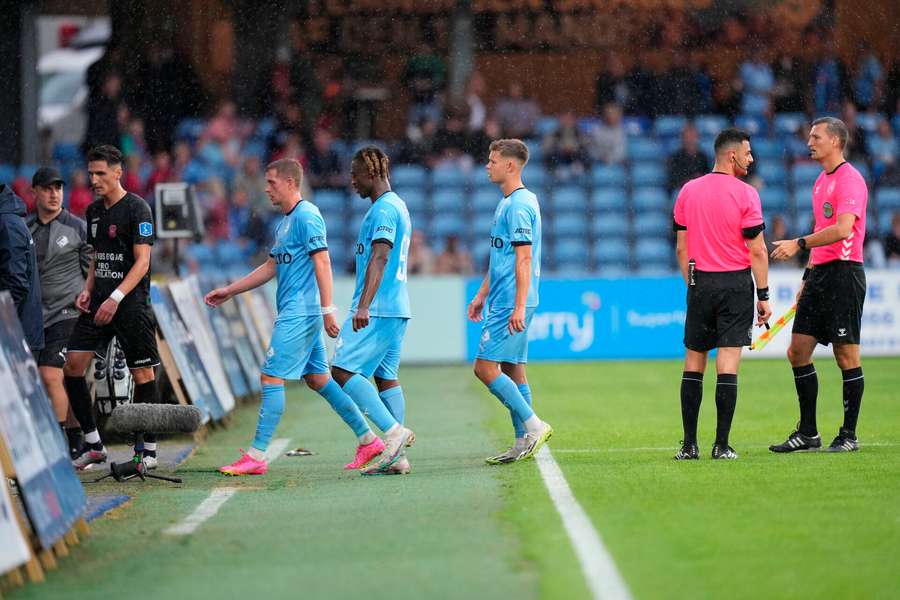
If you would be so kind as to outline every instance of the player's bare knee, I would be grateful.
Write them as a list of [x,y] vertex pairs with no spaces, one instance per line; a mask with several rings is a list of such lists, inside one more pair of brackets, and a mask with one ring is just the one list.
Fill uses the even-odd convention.
[[385,379],[375,376],[374,378],[377,388],[379,392],[383,392],[392,388],[400,386],[399,380],[395,379]]
[[804,350],[792,344],[788,348],[787,353],[787,357],[791,365],[795,367],[803,366],[809,363],[810,358]]
[[339,367],[333,366],[331,370],[331,375],[334,380],[341,386],[345,385],[348,380],[352,378],[353,374]]
[[309,388],[315,391],[318,391],[325,387],[330,379],[330,375],[326,373],[316,373],[314,374],[308,374],[304,376],[304,380]]
[[261,374],[260,379],[262,385],[284,385],[284,380],[279,378],[270,376],[265,374]]
[[150,382],[155,380],[155,374],[153,368],[149,367],[133,369],[131,371],[135,384],[139,385]]

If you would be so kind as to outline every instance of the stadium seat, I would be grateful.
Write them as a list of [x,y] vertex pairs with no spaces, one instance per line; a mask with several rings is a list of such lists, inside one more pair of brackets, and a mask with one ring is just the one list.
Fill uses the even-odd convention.
[[792,171],[792,181],[795,187],[802,186],[810,186],[815,182],[822,170],[820,165],[813,163],[801,163],[794,165]]
[[74,162],[83,162],[83,157],[79,144],[60,142],[54,145],[52,155],[53,160],[61,163]]
[[629,222],[627,217],[624,212],[620,213],[611,212],[595,216],[591,222],[591,235],[595,237],[616,236],[624,236],[628,234],[629,230]]
[[337,211],[344,211],[347,206],[347,196],[345,192],[341,190],[329,189],[319,189],[314,192],[313,198],[313,202],[322,212]]
[[524,169],[522,175],[523,182],[525,186],[540,197],[547,182],[547,174],[543,166],[537,164],[533,164],[529,162]]
[[672,217],[667,214],[659,212],[653,212],[651,213],[637,214],[634,218],[634,230],[639,238],[646,236],[668,236],[672,230]]
[[813,190],[812,183],[808,185],[800,186],[795,186],[793,195],[795,212],[798,219],[803,219],[805,215],[812,216],[812,194]]
[[431,215],[430,211],[424,208],[410,209],[410,216],[412,223],[414,229],[419,229],[426,230],[431,220]]
[[596,189],[592,192],[590,202],[592,210],[596,212],[623,210],[629,205],[627,192],[624,188],[612,187]]
[[349,232],[347,229],[348,224],[346,211],[342,209],[340,210],[330,210],[326,209],[320,211],[326,224],[327,234],[329,239],[334,238],[342,238],[348,235],[354,235],[358,232]]
[[424,188],[417,186],[407,186],[399,187],[394,190],[403,199],[410,211],[417,210],[423,210],[427,209],[428,205]]
[[785,149],[784,144],[777,140],[761,137],[751,139],[751,147],[754,158],[758,160],[783,160]]
[[582,117],[577,120],[577,128],[581,133],[585,135],[589,135],[601,124],[601,120],[596,117]]
[[460,214],[465,210],[467,195],[463,188],[438,188],[433,191],[431,198],[432,209],[435,215],[448,214]]
[[591,180],[594,186],[625,186],[627,183],[627,175],[625,169],[620,165],[611,165],[597,164],[591,167]]
[[[579,214],[571,213],[569,214],[561,214],[557,215],[550,221],[544,222],[544,226],[551,231],[557,238],[564,237],[575,237],[583,239],[587,235],[588,223],[584,216]],[[549,227],[545,226],[552,225]]]
[[466,232],[467,227],[463,218],[460,214],[439,214],[434,216],[428,230],[432,239],[443,241],[451,234],[462,238]]
[[656,136],[661,137],[679,137],[687,122],[687,119],[681,115],[663,115],[656,118],[653,129]]
[[557,241],[554,246],[555,270],[557,274],[566,273],[582,273],[588,270],[589,262],[589,256],[588,247],[586,241],[582,239],[562,239]]
[[715,136],[729,126],[729,120],[724,116],[713,114],[708,115],[700,115],[695,118],[694,124],[701,136]]
[[501,198],[501,194],[497,188],[493,187],[480,187],[475,189],[470,199],[470,205],[473,212],[477,214],[486,213],[492,214],[496,209]]
[[629,159],[633,161],[652,160],[658,160],[665,155],[665,151],[661,143],[653,138],[628,138],[626,151]]
[[628,136],[644,136],[651,130],[651,122],[648,118],[639,116],[624,116],[622,122]]
[[857,162],[851,163],[860,173],[867,182],[871,182],[871,172],[868,165],[864,162],[856,161]]
[[539,119],[537,123],[536,130],[537,134],[542,137],[550,133],[557,131],[559,127],[559,119],[554,116],[544,116]]
[[492,217],[483,218],[483,216],[469,221],[466,226],[469,232],[470,245],[483,242],[487,246],[493,222]]
[[391,169],[390,175],[391,183],[396,186],[425,186],[427,182],[427,172],[424,167],[417,165],[397,165]]
[[900,114],[896,114],[891,120],[893,130],[896,136],[900,136]]
[[884,118],[883,114],[877,113],[859,112],[857,115],[857,123],[866,133],[873,134],[877,131],[879,122]]
[[786,188],[773,186],[769,187],[767,186],[760,190],[760,194],[762,209],[765,215],[771,212],[783,213],[788,210],[789,198]]
[[593,262],[596,267],[601,270],[605,266],[627,267],[629,256],[629,250],[628,245],[624,237],[610,237],[595,241],[591,256]]
[[639,162],[632,165],[631,173],[632,185],[636,187],[653,186],[664,186],[667,182],[667,175],[665,167],[662,163],[647,162],[643,163]]
[[660,261],[640,261],[636,266],[636,275],[643,277],[665,277],[671,275],[675,269],[671,261],[658,260]]
[[[766,160],[761,158],[753,165],[752,170],[761,177],[768,187],[775,185],[780,186],[787,183],[787,170],[781,160]],[[757,146],[752,146],[754,153]]]
[[668,194],[664,187],[639,187],[633,191],[632,198],[632,204],[637,212],[648,211],[659,211],[668,212],[671,208]]
[[626,264],[612,263],[603,264],[595,261],[594,264],[594,268],[601,277],[609,279],[625,278],[633,275]]
[[581,186],[573,185],[565,185],[552,190],[552,196],[551,196],[553,211],[557,213],[562,212],[576,212],[583,213],[587,211],[588,203],[586,190]]
[[773,124],[775,133],[781,136],[791,136],[796,134],[802,126],[808,122],[808,118],[802,113],[779,113],[774,116]]
[[457,167],[453,166],[443,166],[437,168],[432,171],[432,185],[436,188],[451,186],[462,187],[467,183],[469,178],[468,173]]
[[900,187],[882,187],[877,192],[876,198],[877,200],[877,210],[881,213],[888,211],[900,210]]
[[735,120],[735,126],[746,131],[752,136],[764,136],[768,135],[768,125],[765,117],[758,115],[751,115],[743,114],[737,116]]
[[267,139],[273,135],[277,128],[277,123],[274,117],[265,117],[267,118],[262,118],[257,122],[254,135],[263,139]]
[[635,245],[634,254],[637,264],[670,264],[674,259],[675,251],[674,242],[664,238],[652,238],[648,237],[638,239]]
[[186,140],[192,143],[198,140],[206,126],[205,120],[198,118],[185,118],[180,121],[176,127],[174,137],[177,140]]
[[30,184],[32,178],[34,174],[39,168],[37,165],[29,164],[23,164],[18,167],[17,173],[17,177],[21,177],[27,179]]
[[0,164],[0,183],[5,183],[11,185],[15,179],[16,175],[16,170],[14,166],[9,164]]

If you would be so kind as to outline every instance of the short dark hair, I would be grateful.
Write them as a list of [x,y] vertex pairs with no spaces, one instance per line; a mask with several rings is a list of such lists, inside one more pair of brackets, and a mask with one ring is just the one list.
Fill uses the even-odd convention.
[[501,139],[493,141],[490,145],[490,152],[496,151],[503,157],[516,159],[520,161],[523,165],[526,164],[529,158],[529,151],[527,145],[521,140],[512,138],[510,139]]
[[826,130],[829,135],[838,137],[840,147],[844,148],[848,142],[849,136],[849,132],[845,123],[840,119],[833,117],[822,117],[813,121],[812,126],[822,124],[826,125]]
[[265,171],[274,170],[278,177],[282,179],[290,178],[294,180],[298,188],[301,186],[303,178],[303,167],[297,160],[289,158],[285,158],[270,162],[267,166]]
[[741,145],[744,141],[750,141],[750,134],[744,130],[736,128],[725,128],[717,136],[714,143],[714,150],[717,155],[722,151],[735,144]]
[[87,162],[100,161],[105,161],[110,166],[122,165],[123,161],[123,154],[119,149],[111,145],[102,145],[91,148],[87,155]]

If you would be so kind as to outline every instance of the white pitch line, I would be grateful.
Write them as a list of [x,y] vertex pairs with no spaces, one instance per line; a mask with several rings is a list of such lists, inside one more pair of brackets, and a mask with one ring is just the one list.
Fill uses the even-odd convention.
[[593,598],[603,600],[631,600],[632,597],[610,554],[588,516],[575,498],[561,470],[552,455],[548,447],[544,445],[535,457],[540,472],[553,502],[562,519],[565,528],[572,543]]
[[[223,487],[213,489],[208,497],[201,502],[191,513],[180,522],[163,530],[163,534],[177,536],[190,535],[201,525],[214,516],[225,503],[237,492],[240,488]],[[270,446],[266,454],[267,461],[271,464],[279,457],[291,441],[287,438],[277,438]]]

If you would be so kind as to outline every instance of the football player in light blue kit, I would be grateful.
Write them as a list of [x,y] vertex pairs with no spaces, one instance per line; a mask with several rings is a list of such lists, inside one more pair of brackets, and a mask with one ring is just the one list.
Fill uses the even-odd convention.
[[538,303],[541,254],[541,214],[536,196],[523,186],[521,172],[528,159],[528,147],[516,138],[492,141],[487,169],[490,180],[500,187],[503,197],[494,213],[490,242],[489,271],[476,295],[468,307],[468,319],[479,323],[486,304],[487,315],[483,322],[482,335],[474,367],[475,374],[510,411],[515,432],[515,442],[505,453],[486,459],[489,464],[505,464],[531,457],[552,435],[553,429],[535,414],[531,406],[531,394],[526,375],[528,328]]
[[[342,327],[337,341],[331,374],[343,389],[384,434],[385,447],[380,460],[362,470],[364,475],[405,474],[411,470],[403,448],[413,445],[414,433],[404,426],[405,400],[398,376],[401,347],[408,321],[411,316],[407,286],[407,261],[412,229],[408,210],[401,198],[391,190],[389,181],[388,158],[380,148],[369,146],[357,151],[351,163],[351,182],[358,194],[372,202],[361,225],[356,247],[356,285],[349,317]],[[377,390],[368,380],[372,375],[375,379]]]
[[284,380],[303,378],[311,389],[322,395],[357,436],[359,441],[356,460],[346,467],[352,468],[362,455],[369,461],[383,450],[384,444],[373,434],[360,411],[329,374],[323,331],[334,338],[339,332],[332,304],[332,273],[327,247],[325,223],[317,207],[301,198],[302,167],[295,159],[282,159],[269,164],[266,171],[267,194],[284,215],[276,230],[276,238],[267,261],[251,273],[225,287],[216,289],[205,296],[208,306],[218,306],[233,296],[263,285],[273,278],[277,278],[277,315],[265,364],[261,368],[262,397],[256,433],[250,450],[234,463],[220,468],[221,472],[231,475],[247,475],[264,474],[267,470],[265,453],[284,410],[285,401]]

